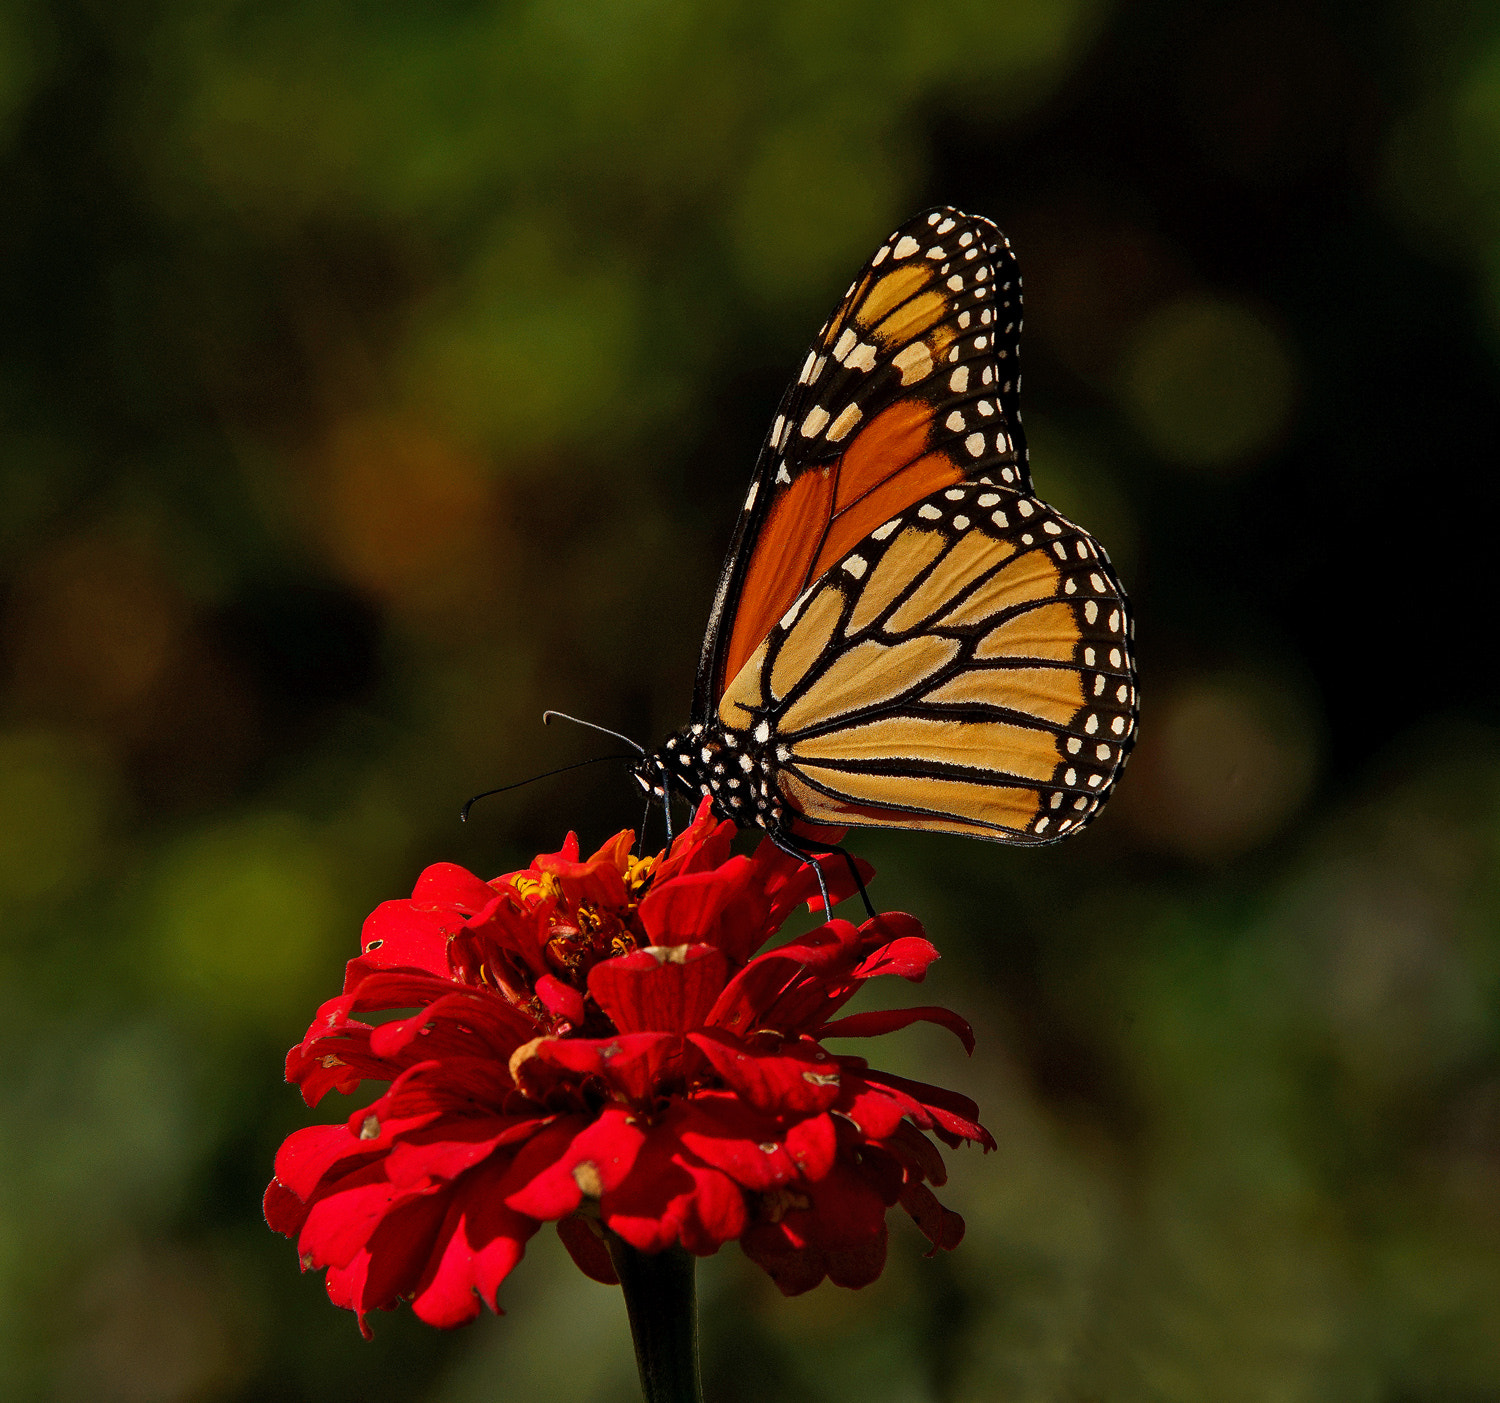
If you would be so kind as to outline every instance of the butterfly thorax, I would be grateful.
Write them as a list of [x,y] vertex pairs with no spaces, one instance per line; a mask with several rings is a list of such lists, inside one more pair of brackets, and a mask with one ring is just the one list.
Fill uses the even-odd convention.
[[743,827],[779,828],[784,821],[785,804],[775,779],[775,759],[770,746],[757,742],[751,733],[731,729],[716,721],[687,725],[633,765],[632,773],[645,792],[666,801],[668,785],[683,795],[710,797],[715,812]]

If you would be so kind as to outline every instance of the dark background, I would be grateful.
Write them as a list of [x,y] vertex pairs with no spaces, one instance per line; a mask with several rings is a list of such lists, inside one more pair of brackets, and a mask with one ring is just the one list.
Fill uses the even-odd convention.
[[968,1241],[938,1261],[905,1229],[877,1286],[783,1301],[731,1248],[703,1267],[707,1385],[715,1400],[1500,1400],[1500,732],[1495,708],[1493,490],[1500,393],[1500,9],[1489,3],[765,3],[581,0],[529,4],[2,2],[0,26],[0,1393],[24,1401],[629,1399],[635,1386],[619,1296],[583,1280],[545,1232],[501,1293],[510,1315],[446,1337],[397,1314],[366,1345],[258,1214],[276,1143],[310,1116],[280,1080],[281,1055],[336,986],[365,912],[444,858],[493,876],[576,828],[591,846],[638,819],[632,786],[605,765],[490,800],[460,829],[456,809],[470,792],[599,752],[588,733],[539,727],[548,705],[657,741],[683,721],[712,584],[761,435],[808,339],[875,243],[918,207],[952,202],[996,218],[1015,244],[1027,288],[1025,412],[1037,488],[1111,550],[1137,606],[1143,738],[1108,812],[1081,838],[1039,853],[925,836],[856,833],[883,904],[919,913],[946,956],[920,994],[970,1015],[982,1039],[973,1061],[919,1029],[881,1044],[881,1064],[974,1094],[1001,1149],[950,1156]]

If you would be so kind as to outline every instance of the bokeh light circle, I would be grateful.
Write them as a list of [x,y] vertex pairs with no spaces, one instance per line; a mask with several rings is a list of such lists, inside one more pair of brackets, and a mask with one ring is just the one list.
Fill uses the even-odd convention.
[[1195,296],[1168,303],[1147,316],[1137,328],[1124,356],[1123,394],[1138,429],[1156,452],[1170,461],[1193,468],[1222,471],[1242,465],[1273,444],[1287,423],[1294,401],[1294,372],[1291,354],[1280,334],[1253,310],[1218,298]]

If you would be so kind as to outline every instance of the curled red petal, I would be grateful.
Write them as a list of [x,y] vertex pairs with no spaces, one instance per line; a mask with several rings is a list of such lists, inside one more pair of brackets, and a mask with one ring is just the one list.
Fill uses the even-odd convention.
[[910,935],[894,939],[881,946],[856,968],[853,975],[860,980],[893,974],[911,982],[920,982],[933,962],[939,958],[938,950],[924,936]]
[[573,1261],[586,1276],[605,1285],[619,1285],[619,1279],[597,1223],[577,1213],[557,1221],[556,1231]]
[[570,906],[576,909],[580,904],[589,903],[609,908],[623,908],[629,900],[624,881],[625,861],[635,836],[627,830],[619,833],[586,861],[569,860],[560,854],[538,857],[533,865],[536,870],[553,876],[561,887]]
[[893,1074],[869,1070],[864,1073],[865,1080],[873,1086],[883,1087],[892,1094],[907,1097],[912,1108],[908,1113],[920,1124],[926,1123],[954,1136],[982,1144],[987,1149],[997,1148],[994,1139],[977,1121],[978,1107],[973,1101],[957,1092],[898,1077]]
[[536,979],[535,990],[538,998],[546,1009],[556,1017],[576,1026],[582,1024],[586,1017],[586,1005],[581,992],[550,974],[545,974]]
[[706,797],[701,801],[690,826],[676,837],[669,851],[659,864],[654,875],[656,882],[664,882],[681,875],[717,868],[728,859],[735,830],[734,825],[726,820],[716,820],[712,813],[711,800]]
[[824,1025],[815,1032],[815,1037],[861,1037],[876,1036],[906,1028],[917,1022],[930,1022],[946,1028],[957,1036],[969,1054],[974,1051],[974,1035],[971,1025],[955,1012],[938,1006],[925,1006],[888,1010],[869,1011],[846,1016]]
[[905,1186],[901,1195],[902,1206],[933,1245],[933,1250],[954,1250],[961,1242],[967,1226],[959,1214],[943,1206],[925,1184],[916,1183]]

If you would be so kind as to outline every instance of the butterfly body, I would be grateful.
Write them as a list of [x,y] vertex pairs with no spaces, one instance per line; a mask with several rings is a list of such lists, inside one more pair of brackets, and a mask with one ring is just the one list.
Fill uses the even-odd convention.
[[990,222],[946,208],[915,217],[883,243],[822,330],[783,400],[755,470],[720,582],[699,666],[691,723],[634,768],[647,793],[707,795],[722,816],[761,827],[790,850],[804,851],[819,827],[882,826],[957,832],[1013,843],[1045,843],[1077,831],[1099,811],[1134,741],[1137,703],[1129,614],[1123,591],[1102,547],[1032,493],[1019,414],[1020,285],[1009,246]]

